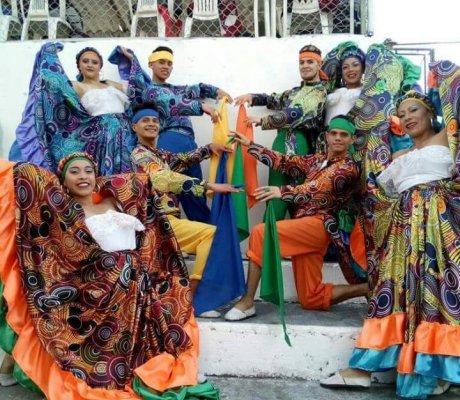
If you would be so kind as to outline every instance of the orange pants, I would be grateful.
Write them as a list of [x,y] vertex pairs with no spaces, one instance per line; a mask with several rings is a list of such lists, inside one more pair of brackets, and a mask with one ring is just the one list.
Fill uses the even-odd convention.
[[[292,256],[292,261],[294,277],[299,301],[302,307],[306,309],[313,309],[328,310],[330,306],[333,284],[322,284],[322,273],[323,259],[330,241],[330,237],[324,227],[321,217],[314,216],[295,219],[278,221],[277,226],[281,257]],[[262,261],[265,224],[258,224],[253,228],[249,240],[249,249],[247,253],[248,258],[261,267]]]

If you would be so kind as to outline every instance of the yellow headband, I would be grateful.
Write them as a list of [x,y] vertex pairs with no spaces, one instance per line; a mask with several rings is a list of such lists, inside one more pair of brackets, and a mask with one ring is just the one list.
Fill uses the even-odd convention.
[[316,53],[307,51],[299,54],[299,60],[308,59],[312,59],[317,61],[320,62],[322,61],[320,55]]
[[409,101],[413,101],[421,105],[425,108],[431,113],[433,113],[433,110],[429,107],[430,106],[423,101],[423,100],[413,97],[407,97],[406,99],[402,100],[398,106],[398,109],[404,102]]
[[153,62],[163,59],[173,62],[173,56],[170,52],[166,51],[159,51],[151,54],[148,59],[149,62]]

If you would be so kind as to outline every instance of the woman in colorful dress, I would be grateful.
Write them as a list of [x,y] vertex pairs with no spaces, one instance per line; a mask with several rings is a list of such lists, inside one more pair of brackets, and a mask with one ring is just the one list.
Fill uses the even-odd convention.
[[444,116],[447,128],[436,134],[433,126],[434,109],[426,96],[411,90],[397,102],[397,113],[403,128],[411,136],[414,146],[391,155],[388,123],[381,124],[371,132],[368,142],[367,159],[365,164],[366,192],[363,206],[370,291],[368,314],[350,361],[350,367],[320,382],[323,386],[336,388],[349,386],[370,387],[372,372],[397,368],[397,395],[409,398],[424,398],[431,394],[440,394],[449,388],[449,382],[460,383],[459,367],[460,345],[457,338],[460,332],[460,254],[458,250],[460,241],[460,184],[458,174],[458,114],[460,75],[459,68],[449,62],[439,62],[430,67],[439,80]]
[[10,153],[10,159],[17,161],[28,161],[54,172],[60,159],[73,152],[84,151],[92,155],[98,166],[98,172],[102,175],[110,175],[130,171],[130,152],[137,141],[131,130],[128,117],[130,104],[124,88],[120,83],[108,80],[100,80],[100,71],[104,61],[96,49],[88,47],[79,52],[76,57],[79,74],[76,81],[70,82],[58,58],[58,52],[64,48],[61,43],[46,43],[37,54],[30,84],[29,95],[22,121],[16,132],[16,141]]
[[0,276],[4,286],[3,295],[8,307],[6,321],[17,336],[12,351],[15,361],[25,374],[49,399],[159,399],[172,388],[182,393],[188,391],[199,398],[218,398],[218,391],[209,384],[197,385],[198,329],[193,316],[189,280],[185,264],[170,225],[147,176],[143,174],[130,174],[96,178],[96,165],[90,156],[84,153],[74,153],[60,162],[58,170],[61,182],[50,172],[31,164],[0,163],[2,185],[0,195],[0,237],[6,248],[0,264]]
[[[328,125],[330,121],[335,115],[346,114],[352,109],[362,90],[362,80],[365,68],[365,53],[353,42],[347,42],[341,46],[339,46],[327,55],[323,69],[331,74],[333,78],[327,83],[329,95],[327,95],[325,124]],[[338,63],[327,62],[328,58],[330,61],[333,57],[337,57]],[[338,55],[333,56],[337,51]]]

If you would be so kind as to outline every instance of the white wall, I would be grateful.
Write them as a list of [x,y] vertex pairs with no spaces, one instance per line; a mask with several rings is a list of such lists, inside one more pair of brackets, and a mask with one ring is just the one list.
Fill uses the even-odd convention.
[[[325,36],[320,35],[305,37],[299,36],[282,39],[262,38],[217,38],[200,38],[188,40],[174,39],[170,40],[140,39],[94,39],[79,41],[64,41],[64,49],[59,55],[65,70],[70,78],[74,79],[77,72],[75,61],[75,56],[78,51],[87,46],[96,47],[106,59],[115,46],[119,44],[132,49],[138,57],[142,65],[147,69],[147,59],[152,50],[159,45],[166,45],[172,48],[175,54],[175,68],[169,82],[179,84],[203,82],[210,83],[224,89],[234,96],[250,92],[279,92],[298,85],[300,80],[298,70],[298,50],[304,45],[311,43],[321,48],[324,54],[342,41],[350,39],[350,35],[339,35]],[[7,157],[9,149],[15,137],[15,130],[20,120],[27,96],[35,55],[44,42],[38,41],[8,42],[0,44],[0,157]],[[198,145],[210,142],[212,134],[212,125],[207,115],[193,118]],[[262,131],[256,127],[255,134],[256,142],[269,145],[274,137],[275,131]],[[103,68],[103,78],[118,80],[116,67],[106,62]],[[235,128],[237,107],[228,106],[230,128]],[[257,222],[261,221],[262,206],[255,206],[250,219]],[[365,50],[373,40],[356,35],[353,40],[359,41]],[[266,115],[267,111],[263,106],[250,109],[249,114]],[[266,183],[267,169],[261,165],[259,171],[260,183]],[[207,169],[206,163],[202,166]]]
[[[327,52],[341,41],[349,39],[349,35],[318,36],[308,37],[294,37],[283,39],[259,38],[218,39],[204,38],[187,40],[175,39],[168,40],[142,39],[86,39],[82,41],[64,41],[64,49],[60,54],[60,58],[69,77],[73,80],[76,74],[75,56],[78,51],[87,46],[97,47],[105,59],[117,44],[131,48],[138,57],[142,64],[147,70],[147,57],[157,45],[168,45],[175,51],[175,67],[170,82],[180,84],[206,82],[223,88],[234,96],[249,92],[268,92],[281,91],[299,84],[299,76],[297,66],[298,49],[307,43],[313,43]],[[11,144],[14,139],[14,131],[20,120],[22,111],[25,103],[35,55],[43,43],[39,41],[17,42],[13,41],[0,44],[0,133],[0,157],[6,157]],[[208,117],[193,118],[198,143],[208,143],[213,128]],[[118,80],[116,67],[106,62],[102,71],[103,78]],[[258,140],[268,143],[273,136],[273,132],[256,132]],[[371,39],[356,36],[354,40],[361,40],[365,49],[368,45]],[[250,112],[261,116],[266,112],[263,108],[255,108]],[[235,109],[231,106],[228,111],[232,122],[236,114]]]

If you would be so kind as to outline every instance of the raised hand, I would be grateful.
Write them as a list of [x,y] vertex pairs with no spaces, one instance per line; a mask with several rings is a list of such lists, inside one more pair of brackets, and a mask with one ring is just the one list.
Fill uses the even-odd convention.
[[236,97],[234,100],[234,105],[237,106],[242,105],[240,104],[248,103],[248,106],[252,106],[252,100],[253,102],[252,95],[250,94],[246,94]]
[[226,98],[226,102],[231,104],[232,102],[233,104],[233,99],[227,92],[222,89],[218,89],[217,92],[217,99],[219,100],[225,98]]

